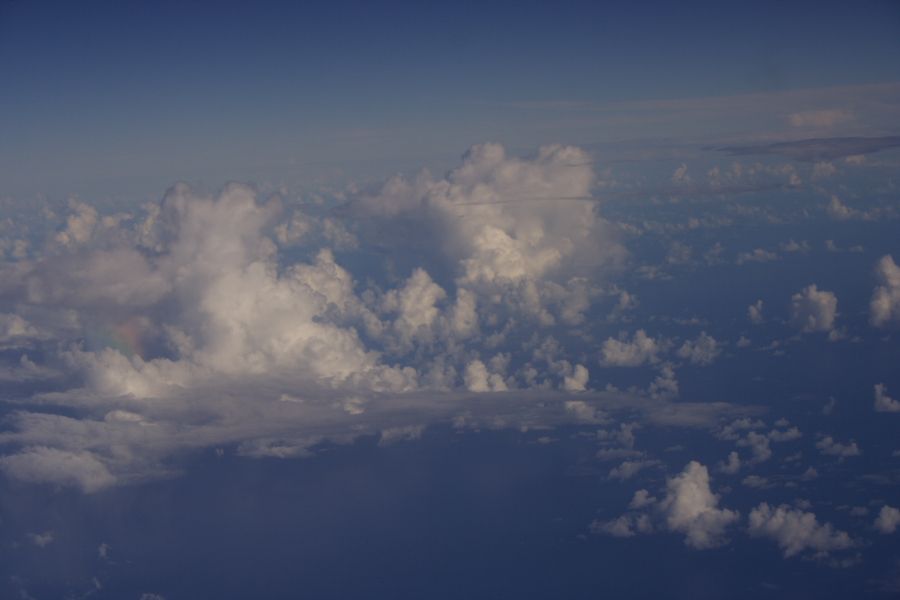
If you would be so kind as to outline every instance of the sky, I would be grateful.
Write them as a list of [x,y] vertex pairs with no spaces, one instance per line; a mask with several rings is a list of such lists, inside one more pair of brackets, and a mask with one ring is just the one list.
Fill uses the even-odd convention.
[[900,6],[874,2],[847,3],[256,3],[0,2],[0,598],[46,598],[540,598],[888,598],[900,595],[900,236]]

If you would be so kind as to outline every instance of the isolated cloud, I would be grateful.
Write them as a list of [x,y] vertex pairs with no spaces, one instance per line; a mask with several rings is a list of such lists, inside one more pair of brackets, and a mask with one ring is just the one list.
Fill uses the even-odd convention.
[[836,456],[842,459],[848,457],[858,456],[862,453],[856,443],[852,441],[846,444],[835,441],[831,436],[824,436],[816,443],[816,447],[823,455]]
[[870,322],[877,327],[900,324],[900,269],[894,261],[891,255],[884,255],[876,265],[876,275],[882,284],[875,288],[870,304]]
[[692,460],[680,474],[668,480],[666,495],[659,505],[665,516],[667,527],[672,531],[685,533],[685,542],[688,546],[698,549],[718,547],[726,542],[725,534],[728,527],[738,520],[739,514],[735,511],[718,508],[719,497],[712,493],[709,484],[709,474],[707,468],[698,462]]
[[805,332],[829,331],[833,329],[837,311],[837,299],[833,292],[818,289],[813,283],[791,297],[791,320],[794,326]]
[[822,109],[818,110],[799,111],[788,115],[788,121],[792,127],[801,128],[813,128],[820,129],[833,127],[838,124],[851,120],[854,116],[851,112],[841,109]]
[[676,353],[679,357],[686,360],[695,365],[706,366],[713,363],[721,353],[721,349],[718,342],[711,336],[704,332],[703,332],[694,340],[686,340]]
[[623,337],[617,339],[609,338],[601,345],[601,363],[605,366],[634,367],[649,363],[654,363],[658,361],[658,355],[668,347],[667,341],[650,338],[643,329],[638,329],[630,339]]
[[806,551],[811,551],[813,555],[820,558],[826,556],[832,551],[848,549],[856,545],[847,533],[834,529],[830,523],[820,524],[813,513],[783,505],[773,507],[764,502],[760,504],[750,512],[748,530],[751,536],[773,539],[783,551],[785,557],[789,558]]
[[900,522],[900,509],[885,504],[881,509],[874,523],[875,528],[882,534],[890,534],[895,532]]
[[887,395],[887,387],[883,384],[876,384],[874,387],[874,407],[877,412],[900,412],[900,401],[894,399]]

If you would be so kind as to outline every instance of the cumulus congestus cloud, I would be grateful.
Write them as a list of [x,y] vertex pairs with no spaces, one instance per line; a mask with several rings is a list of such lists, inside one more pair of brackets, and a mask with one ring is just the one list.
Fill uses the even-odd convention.
[[[187,449],[234,443],[245,456],[302,456],[320,440],[340,441],[384,429],[398,432],[466,411],[471,420],[526,426],[537,418],[528,394],[513,408],[461,406],[463,394],[535,389],[582,393],[589,389],[590,371],[553,336],[554,326],[582,324],[604,269],[620,264],[625,253],[590,197],[594,176],[587,155],[576,147],[543,147],[532,160],[509,157],[499,144],[471,148],[460,167],[439,179],[424,173],[410,180],[397,177],[375,189],[350,195],[345,205],[323,216],[300,205],[289,207],[277,197],[262,199],[251,187],[233,183],[211,196],[179,183],[140,213],[103,217],[87,203],[73,202],[64,224],[31,259],[4,264],[2,294],[16,310],[3,316],[6,342],[17,348],[42,342],[53,365],[67,375],[57,391],[32,398],[47,411],[17,411],[11,418],[13,429],[0,434],[6,452],[0,463],[6,474],[26,481],[74,484],[87,491],[166,472],[165,456]],[[376,270],[354,275],[354,265],[375,246],[388,258],[381,278]],[[562,409],[560,420],[577,419],[578,412]],[[523,346],[519,341],[526,330],[533,340]],[[599,396],[588,395],[578,402],[596,402]],[[411,259],[404,265],[389,258]]]

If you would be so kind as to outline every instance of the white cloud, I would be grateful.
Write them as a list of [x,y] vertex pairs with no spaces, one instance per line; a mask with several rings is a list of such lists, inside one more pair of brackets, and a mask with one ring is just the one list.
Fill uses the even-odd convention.
[[830,523],[822,524],[818,522],[814,513],[807,512],[784,505],[773,507],[766,503],[762,503],[750,512],[748,530],[751,536],[773,539],[783,551],[785,557],[791,557],[806,551],[812,551],[816,557],[823,557],[833,551],[851,548],[856,545],[847,533],[834,529]]
[[677,356],[686,360],[693,364],[704,366],[711,365],[721,353],[721,348],[716,340],[705,332],[701,332],[701,334],[694,340],[685,341],[683,345],[677,351]]
[[876,274],[881,283],[874,291],[870,304],[870,322],[877,327],[884,327],[890,324],[896,325],[900,323],[900,269],[894,261],[891,255],[884,255],[876,265]]
[[604,366],[635,367],[648,363],[652,364],[658,362],[658,354],[664,351],[667,346],[665,341],[650,338],[643,329],[639,329],[633,335],[631,341],[626,337],[618,339],[608,338],[601,346],[601,362]]
[[737,445],[750,448],[753,454],[752,463],[760,463],[769,460],[772,456],[769,437],[766,435],[751,431],[743,438],[737,441]]
[[688,546],[699,549],[712,548],[722,545],[726,542],[725,533],[728,527],[738,520],[739,514],[735,511],[718,508],[719,497],[712,493],[709,484],[709,474],[707,468],[698,462],[692,460],[680,474],[668,480],[666,495],[659,505],[665,516],[667,527],[672,531],[685,533],[685,542]]
[[754,324],[758,324],[762,323],[764,319],[763,314],[763,301],[758,299],[755,303],[749,306],[747,312],[749,320]]
[[900,401],[893,399],[887,395],[887,387],[883,384],[876,384],[874,387],[874,407],[877,412],[900,412]]
[[833,292],[818,289],[813,283],[791,297],[791,319],[794,326],[805,332],[829,331],[833,329],[837,311],[837,299]]
[[591,523],[590,530],[592,533],[624,538],[632,537],[639,533],[649,533],[653,531],[653,527],[649,517],[643,514],[639,515],[626,514],[609,521],[595,521]]
[[625,480],[632,477],[642,470],[659,464],[659,461],[653,460],[625,460],[617,467],[615,467],[609,471],[608,478],[613,479]]
[[9,476],[32,483],[47,483],[76,485],[86,492],[94,492],[113,483],[115,479],[103,463],[88,452],[69,452],[41,446],[27,448],[17,454],[0,457],[0,468]]
[[43,533],[32,533],[26,534],[33,545],[43,548],[48,545],[54,541],[54,535],[52,531],[47,531]]
[[779,260],[780,256],[776,253],[761,248],[757,248],[752,251],[739,253],[736,260],[737,265],[741,265],[750,262],[769,262]]
[[798,128],[829,129],[839,124],[852,120],[854,117],[853,113],[842,109],[819,109],[794,112],[788,115],[788,121],[792,127]]
[[881,509],[874,523],[875,528],[882,534],[890,534],[895,532],[900,522],[900,509],[886,505],[881,508]]
[[650,496],[649,492],[644,489],[636,491],[629,505],[629,509],[638,510],[652,505],[657,501],[655,497]]
[[719,471],[723,473],[732,475],[738,473],[741,467],[741,460],[737,452],[731,451],[729,454],[727,462],[719,464]]
[[846,457],[858,456],[862,453],[855,442],[852,441],[847,444],[837,442],[830,436],[824,436],[816,443],[816,447],[823,455],[836,456],[842,459]]

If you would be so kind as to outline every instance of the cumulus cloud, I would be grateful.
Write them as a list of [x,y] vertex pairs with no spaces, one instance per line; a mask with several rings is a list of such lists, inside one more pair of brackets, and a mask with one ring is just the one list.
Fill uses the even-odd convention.
[[596,520],[590,524],[590,529],[591,533],[608,535],[614,537],[625,538],[632,537],[640,533],[649,533],[653,531],[652,523],[648,515],[642,514],[636,515],[630,514],[626,514],[609,521],[602,521]]
[[877,412],[900,412],[900,401],[893,399],[887,395],[887,387],[883,384],[876,384],[874,387],[874,407]]
[[730,451],[727,462],[721,463],[719,465],[719,471],[723,473],[732,475],[739,472],[742,464],[739,454],[734,451]]
[[726,541],[725,535],[727,528],[738,520],[739,514],[735,511],[718,508],[719,497],[710,490],[708,469],[697,461],[691,461],[680,474],[668,480],[666,495],[658,505],[664,514],[668,529],[685,534],[685,545],[698,549],[712,548],[723,545]]
[[608,338],[601,346],[601,363],[605,366],[630,367],[640,366],[648,363],[652,364],[658,362],[658,355],[666,349],[668,345],[666,341],[649,337],[644,330],[638,329],[630,339],[623,337],[618,339]]
[[823,455],[836,456],[842,459],[848,457],[858,456],[862,453],[856,443],[852,441],[846,444],[835,441],[831,436],[824,436],[816,443],[816,447]]
[[894,261],[891,255],[884,255],[876,265],[876,275],[882,284],[875,288],[870,304],[870,322],[877,327],[900,324],[900,269]]
[[676,353],[679,357],[686,360],[695,365],[706,366],[713,363],[717,357],[721,354],[721,348],[716,340],[705,332],[703,332],[694,340],[686,340]]
[[900,509],[885,504],[881,509],[874,523],[875,528],[882,534],[890,534],[895,532],[900,522]]
[[833,292],[818,289],[813,283],[791,297],[791,320],[794,326],[805,332],[832,331],[837,314],[837,298]]
[[659,461],[653,460],[627,460],[622,462],[619,466],[610,470],[608,477],[612,479],[626,480],[634,476],[642,470],[659,464]]
[[[344,443],[369,435],[383,445],[419,438],[431,423],[449,423],[458,428],[545,428],[566,423],[611,425],[602,449],[629,463],[616,467],[623,478],[653,463],[634,449],[635,420],[662,425],[711,428],[721,417],[747,413],[723,403],[668,403],[678,390],[673,367],[665,363],[647,391],[591,391],[584,344],[589,338],[577,330],[596,296],[609,293],[593,284],[625,254],[589,196],[594,177],[584,152],[552,145],[528,160],[509,156],[497,145],[473,147],[459,168],[442,177],[395,178],[370,190],[348,192],[340,206],[320,207],[316,216],[275,196],[264,200],[253,188],[232,183],[216,194],[200,193],[181,183],[139,212],[106,216],[85,203],[71,203],[69,217],[31,257],[0,264],[0,344],[16,353],[0,370],[7,381],[56,376],[53,391],[38,394],[7,417],[0,468],[8,476],[28,482],[75,486],[86,492],[177,472],[176,454],[214,448],[248,457],[305,457],[325,443]],[[603,365],[658,364],[671,343],[638,330],[632,337],[610,338],[599,345]],[[704,334],[684,346],[681,357],[700,365],[717,355],[717,342]],[[619,295],[621,311],[634,306],[633,298]],[[582,344],[575,351],[567,344],[577,335]],[[385,260],[366,252],[376,246]],[[617,414],[630,421],[614,426]]]
[[764,319],[763,314],[763,301],[758,299],[755,303],[749,306],[747,312],[749,320],[754,324],[758,324],[762,323]]
[[774,540],[782,550],[786,558],[792,557],[808,550],[817,558],[823,558],[833,551],[851,548],[857,545],[847,533],[836,529],[829,523],[822,524],[818,522],[815,514],[783,505],[774,507],[765,502],[760,504],[750,512],[748,530],[751,536],[768,538]]

